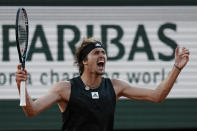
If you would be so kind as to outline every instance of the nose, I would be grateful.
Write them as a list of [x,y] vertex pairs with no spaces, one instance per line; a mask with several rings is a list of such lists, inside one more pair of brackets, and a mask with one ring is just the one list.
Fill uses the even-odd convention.
[[104,51],[100,51],[99,53],[99,57],[106,57],[106,55]]

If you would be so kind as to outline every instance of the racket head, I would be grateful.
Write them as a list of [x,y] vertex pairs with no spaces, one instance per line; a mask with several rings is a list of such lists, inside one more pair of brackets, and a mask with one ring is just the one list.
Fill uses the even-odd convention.
[[17,47],[19,58],[20,63],[22,64],[22,68],[24,69],[25,67],[25,63],[27,51],[28,43],[28,38],[29,30],[28,23],[28,19],[26,11],[24,8],[19,8],[17,12],[16,19],[16,41]]

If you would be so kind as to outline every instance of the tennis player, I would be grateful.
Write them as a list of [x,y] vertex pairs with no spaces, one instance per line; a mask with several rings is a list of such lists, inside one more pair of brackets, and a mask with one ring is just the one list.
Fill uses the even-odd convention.
[[[173,68],[169,74],[155,89],[151,89],[135,87],[124,81],[116,79],[112,79],[101,77],[105,72],[105,67],[107,60],[106,53],[102,43],[94,38],[91,38],[83,40],[81,45],[76,52],[75,59],[79,69],[80,76],[73,78],[68,81],[64,81],[58,82],[49,90],[47,94],[33,101],[26,90],[26,106],[22,107],[25,113],[28,117],[32,117],[37,115],[41,112],[52,106],[53,104],[57,102],[62,113],[63,119],[62,131],[113,131],[114,116],[116,101],[122,96],[126,97],[130,99],[155,102],[160,102],[164,101],[166,97],[169,93],[173,86],[173,85],[182,69],[184,68],[187,63],[189,59],[189,51],[187,48],[183,47],[181,52],[179,54],[178,48],[176,48],[175,53],[175,59]],[[18,70],[16,73],[16,80],[18,89],[20,94],[20,81],[27,81],[27,71],[20,71],[21,65],[18,65]]]

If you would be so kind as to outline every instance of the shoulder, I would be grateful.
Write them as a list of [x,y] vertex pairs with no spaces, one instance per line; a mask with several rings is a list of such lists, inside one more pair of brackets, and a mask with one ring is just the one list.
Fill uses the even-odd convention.
[[119,79],[111,79],[112,84],[114,88],[116,95],[118,98],[121,96],[121,92],[128,87],[131,87],[129,83],[127,81]]
[[112,85],[115,87],[119,87],[123,85],[128,85],[129,83],[127,81],[119,79],[111,79]]
[[70,89],[71,86],[70,81],[59,81],[61,82],[57,82],[57,83],[53,85],[53,88],[58,91],[60,91],[64,89]]
[[59,82],[58,82],[55,84],[53,86],[51,90],[53,91],[51,92],[54,92],[60,95],[62,99],[63,98],[65,100],[69,100],[70,95],[71,91],[71,85],[70,81],[61,81]]
[[114,89],[116,95],[116,99],[120,98],[119,97],[119,95],[121,91],[121,89],[119,85],[119,80],[117,79],[110,79]]

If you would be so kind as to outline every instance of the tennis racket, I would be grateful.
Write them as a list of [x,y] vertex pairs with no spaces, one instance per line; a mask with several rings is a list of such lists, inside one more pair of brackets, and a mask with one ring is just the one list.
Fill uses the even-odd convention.
[[[21,70],[24,70],[25,68],[25,64],[27,51],[28,43],[28,36],[29,30],[28,23],[28,19],[26,11],[24,8],[19,8],[17,12],[16,19],[16,40],[17,48],[18,52],[19,60],[22,66]],[[21,81],[20,86],[20,106],[26,106],[26,96],[25,91],[26,85],[25,81]]]

